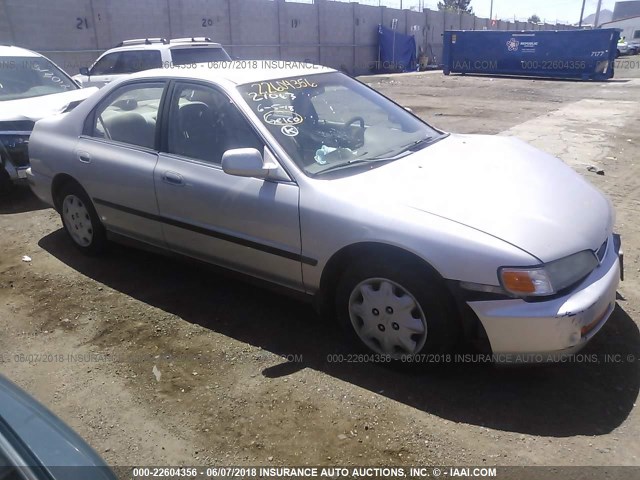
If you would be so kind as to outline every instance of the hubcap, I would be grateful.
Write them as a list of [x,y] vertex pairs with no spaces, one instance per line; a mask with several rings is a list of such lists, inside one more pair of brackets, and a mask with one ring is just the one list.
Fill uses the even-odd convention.
[[72,238],[78,245],[86,247],[91,244],[93,236],[93,228],[90,216],[85,204],[81,199],[74,195],[69,195],[64,198],[62,209],[62,217],[66,227]]
[[425,316],[418,302],[410,292],[396,282],[382,278],[370,278],[358,284],[353,290],[349,299],[349,312],[352,325],[359,338],[372,350],[379,353],[396,357],[418,353],[424,346],[427,336],[427,324]]

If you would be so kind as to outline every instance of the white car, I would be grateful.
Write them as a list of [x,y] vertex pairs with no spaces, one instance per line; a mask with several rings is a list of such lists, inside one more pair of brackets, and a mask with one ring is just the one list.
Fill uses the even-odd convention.
[[70,110],[98,89],[83,89],[49,59],[35,52],[14,46],[0,46],[0,192],[6,191],[12,183],[26,183],[26,170],[29,166],[28,151],[29,137],[36,121],[49,116]]
[[629,46],[627,42],[621,39],[618,43],[617,45],[617,49],[616,56],[617,57],[630,54]]
[[90,68],[80,68],[80,73],[72,78],[84,86],[92,86],[101,87],[112,81],[125,75],[141,71],[158,68],[170,68],[174,66],[182,66],[200,63],[227,61],[231,59],[223,47],[218,43],[213,43],[209,38],[202,37],[198,38],[183,38],[168,40],[162,38],[142,39],[135,39],[123,41],[118,47],[109,50],[102,54]]

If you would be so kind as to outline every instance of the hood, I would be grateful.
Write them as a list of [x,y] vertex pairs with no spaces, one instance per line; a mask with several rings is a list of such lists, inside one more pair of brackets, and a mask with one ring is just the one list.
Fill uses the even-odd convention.
[[73,102],[82,101],[98,90],[96,87],[90,88],[82,88],[65,92],[28,98],[5,101],[0,101],[0,122],[5,121],[13,121],[28,120],[34,122],[48,116],[54,115],[62,112],[66,106]]
[[367,172],[332,181],[339,190],[355,196],[360,204],[369,196],[372,205],[398,204],[457,222],[499,238],[546,262],[587,249],[594,250],[600,247],[612,229],[613,211],[607,197],[560,160],[512,137],[469,135],[451,135],[446,138],[412,155]]

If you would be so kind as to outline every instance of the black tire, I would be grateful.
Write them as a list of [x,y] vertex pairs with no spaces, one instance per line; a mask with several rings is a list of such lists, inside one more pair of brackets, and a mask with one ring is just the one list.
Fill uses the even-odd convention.
[[[389,355],[378,341],[380,349],[376,350],[366,343],[357,332],[353,322],[364,324],[364,320],[356,315],[352,323],[349,304],[352,293],[358,295],[354,289],[368,279],[387,279],[401,287],[413,297],[421,309],[426,326],[426,339],[414,342],[416,350],[410,353],[395,348],[395,353],[390,355],[394,360],[405,359],[412,356],[430,353],[443,353],[449,351],[459,339],[460,323],[452,297],[438,276],[427,268],[406,260],[367,259],[366,261],[358,261],[347,268],[338,283],[335,297],[336,315],[341,326],[351,341],[357,346],[359,351],[365,351],[369,353]],[[377,326],[381,332],[389,332],[389,325],[393,325],[393,330],[399,330],[397,323],[393,321],[393,316],[379,313],[382,323],[387,322],[385,327]],[[412,309],[412,316],[419,317],[420,312]],[[422,337],[420,333],[410,338]],[[424,342],[423,346],[418,349],[420,342]],[[395,295],[399,290],[393,290]],[[377,307],[371,311],[378,311]]]
[[[61,188],[58,198],[59,211],[64,228],[74,245],[85,254],[91,256],[95,256],[104,252],[107,246],[106,230],[100,220],[93,204],[89,197],[79,184],[73,183],[68,183]],[[87,229],[91,235],[82,236],[73,231],[74,227],[71,223],[65,220],[65,216],[69,216],[69,211],[68,206],[75,206],[85,209],[84,218],[77,218],[72,221],[78,221],[84,228],[87,222],[91,222]]]

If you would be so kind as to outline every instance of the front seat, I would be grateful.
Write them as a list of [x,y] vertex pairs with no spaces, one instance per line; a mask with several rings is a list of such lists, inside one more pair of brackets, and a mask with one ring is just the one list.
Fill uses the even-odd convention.
[[214,128],[215,120],[214,115],[209,106],[202,102],[194,102],[181,107],[178,113],[178,119],[179,131],[176,136],[176,147],[174,153],[215,163],[220,163],[223,151],[217,137],[217,133]]

